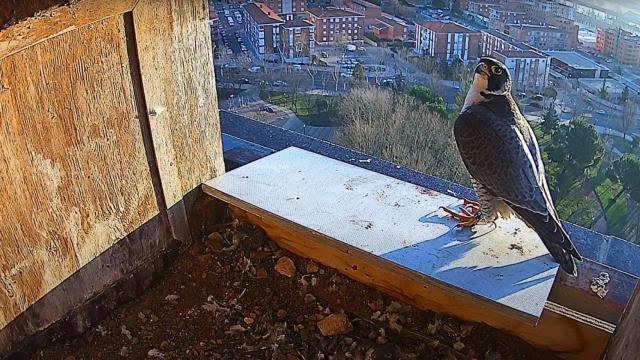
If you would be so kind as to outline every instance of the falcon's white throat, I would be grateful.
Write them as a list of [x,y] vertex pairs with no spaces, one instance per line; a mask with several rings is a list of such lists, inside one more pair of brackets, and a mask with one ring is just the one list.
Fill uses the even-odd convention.
[[466,96],[464,104],[462,108],[461,112],[463,112],[470,106],[478,104],[488,100],[483,96],[482,96],[481,92],[487,92],[488,84],[488,79],[486,74],[481,74],[475,73],[474,75],[473,82]]

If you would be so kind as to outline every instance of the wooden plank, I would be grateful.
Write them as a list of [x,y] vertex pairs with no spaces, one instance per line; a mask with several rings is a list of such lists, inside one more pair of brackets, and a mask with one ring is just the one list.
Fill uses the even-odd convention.
[[79,0],[66,5],[45,9],[44,5],[50,5],[56,1],[38,1],[30,6],[26,4],[14,5],[12,9],[7,10],[21,17],[34,11],[38,11],[35,15],[20,22],[0,32],[0,60],[10,55],[64,33],[104,19],[108,17],[121,14],[131,10],[138,0],[112,0],[108,1],[96,0]]
[[208,4],[205,0],[191,1],[169,0],[159,2],[154,0],[141,0],[133,11],[133,21],[148,118],[164,196],[169,210],[169,215],[175,237],[179,240],[189,242],[187,219],[190,205],[183,201],[184,196],[195,189],[206,180],[224,173],[224,169],[213,65],[210,31],[208,23]]
[[518,337],[537,347],[551,351],[564,359],[579,360],[600,359],[613,329],[610,325],[584,315],[573,313],[551,303],[547,303],[538,323],[535,327],[531,326],[499,313],[479,308],[476,303],[466,298],[450,296],[440,291],[437,287],[419,281],[413,273],[398,267],[390,268],[382,262],[377,262],[367,258],[349,248],[341,247],[320,234],[283,220],[237,199],[224,199],[233,205],[232,212],[237,218],[251,222],[263,228],[269,237],[284,249],[334,268],[353,279],[373,287],[419,308],[451,315],[463,320],[482,322]]
[[66,0],[31,0],[27,1],[11,0],[6,0],[1,2],[0,3],[0,30],[5,28],[31,16],[38,12],[66,2]]
[[636,360],[640,354],[640,286],[637,286],[631,300],[625,310],[621,321],[615,332],[607,349],[605,359],[610,360]]
[[[44,295],[117,242],[159,214],[139,123],[128,57],[124,21],[122,17],[111,17],[61,35],[0,60],[0,184],[0,198],[4,199],[0,211],[0,292],[0,329]],[[78,291],[88,295],[100,290],[103,283],[75,283]],[[158,244],[149,241],[144,243],[148,251]]]
[[402,267],[412,272],[415,280],[437,288],[448,296],[463,297],[477,303],[479,308],[506,314],[534,325],[540,315],[552,285],[558,266],[551,258],[537,236],[519,220],[499,221],[496,229],[493,225],[479,226],[477,233],[455,228],[455,222],[441,210],[440,206],[451,206],[461,202],[457,198],[431,191],[367,170],[297,148],[289,148],[247,165],[206,183],[205,191],[244,201],[276,216],[322,234],[345,247],[387,267]]

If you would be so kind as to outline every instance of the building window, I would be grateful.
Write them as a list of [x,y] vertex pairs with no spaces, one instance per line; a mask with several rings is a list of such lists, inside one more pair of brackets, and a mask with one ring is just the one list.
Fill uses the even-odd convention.
[[327,39],[326,37],[325,37],[323,37],[323,41],[325,41],[326,43]]

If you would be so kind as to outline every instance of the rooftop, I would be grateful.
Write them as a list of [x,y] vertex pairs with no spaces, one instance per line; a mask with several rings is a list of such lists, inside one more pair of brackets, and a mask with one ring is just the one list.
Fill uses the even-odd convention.
[[406,22],[403,21],[388,14],[383,13],[382,16],[377,18],[378,21],[390,26],[407,26]]
[[308,21],[300,19],[292,19],[294,20],[289,20],[285,22],[284,27],[287,28],[307,27],[311,27],[314,26],[313,24]]
[[574,68],[579,69],[584,69],[609,70],[608,68],[597,63],[583,56],[576,52],[572,51],[546,51],[545,53],[551,56],[556,59],[561,61]]
[[313,15],[320,18],[343,17],[364,17],[364,15],[348,10],[344,9],[332,8],[310,8],[306,10]]
[[500,51],[494,51],[508,58],[544,58],[548,57],[538,52],[530,50],[504,50]]
[[266,5],[262,3],[250,3],[242,6],[248,14],[253,18],[256,23],[261,24],[270,24],[283,23],[284,21],[278,14]]
[[352,3],[362,6],[366,8],[379,8],[381,7],[377,5],[364,0],[351,0],[351,4]]
[[458,23],[450,21],[431,21],[427,22],[423,22],[419,24],[423,27],[427,28],[437,33],[477,33],[477,32]]

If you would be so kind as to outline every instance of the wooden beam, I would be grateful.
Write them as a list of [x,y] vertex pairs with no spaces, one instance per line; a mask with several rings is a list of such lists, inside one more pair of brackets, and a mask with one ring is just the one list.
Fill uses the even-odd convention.
[[210,29],[208,23],[208,3],[204,0],[191,1],[173,0],[140,0],[132,13],[132,17],[142,85],[144,90],[145,114],[150,130],[164,197],[169,213],[169,218],[175,238],[188,244],[191,240],[188,221],[191,204],[182,199],[199,186],[203,182],[224,173],[224,168],[212,53]]
[[607,349],[605,359],[610,360],[636,360],[640,355],[640,285],[635,290],[634,294],[632,298],[624,312],[623,317],[613,336]]
[[306,257],[330,267],[334,268],[350,278],[375,288],[419,308],[451,315],[463,320],[481,322],[519,337],[534,346],[551,351],[563,358],[579,360],[600,359],[613,329],[611,325],[583,315],[575,314],[561,307],[550,304],[546,306],[538,323],[535,327],[523,323],[501,314],[481,309],[469,299],[448,296],[437,288],[416,280],[415,274],[400,267],[391,267],[383,261],[354,250],[321,235],[260,210],[249,204],[240,202],[236,199],[226,199],[220,194],[214,195],[229,202],[234,216],[260,226],[274,242],[283,248],[300,256]]
[[5,29],[0,32],[0,60],[10,55],[72,30],[77,29],[115,15],[121,14],[132,10],[138,0],[112,0],[108,1],[98,0],[79,0],[69,4],[38,11],[35,15]]

